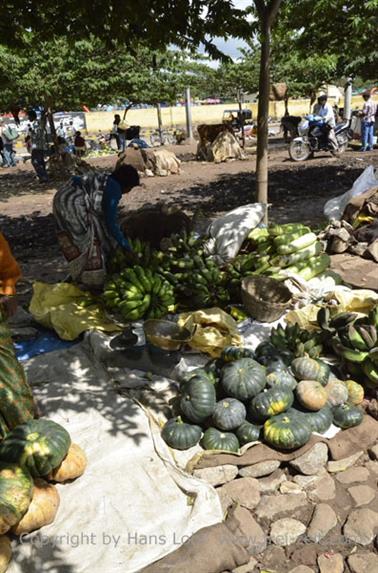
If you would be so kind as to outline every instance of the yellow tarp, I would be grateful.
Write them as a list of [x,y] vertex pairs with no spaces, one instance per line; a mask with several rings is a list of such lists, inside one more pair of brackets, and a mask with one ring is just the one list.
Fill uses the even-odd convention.
[[[332,314],[344,312],[354,312],[364,314],[368,314],[372,307],[378,303],[378,293],[367,289],[358,289],[354,290],[348,289],[342,286],[336,286],[333,292],[329,293],[324,297],[324,301],[328,304]],[[303,328],[318,328],[317,321],[317,313],[323,304],[310,304],[300,309],[291,311],[285,316],[286,322],[292,324],[297,323]]]
[[62,340],[74,340],[83,332],[91,329],[109,332],[121,330],[121,327],[109,319],[105,314],[103,310],[94,300],[90,295],[71,284],[67,283],[49,284],[36,281],[33,285],[33,295],[29,309],[35,320],[47,328],[53,329]]
[[212,309],[200,310],[193,312],[181,314],[178,321],[179,326],[188,328],[191,331],[195,330],[193,337],[189,345],[194,349],[208,354],[213,357],[219,357],[223,349],[227,346],[232,345],[239,346],[243,344],[243,339],[240,335],[237,329],[237,323],[231,316],[219,308],[210,308]]

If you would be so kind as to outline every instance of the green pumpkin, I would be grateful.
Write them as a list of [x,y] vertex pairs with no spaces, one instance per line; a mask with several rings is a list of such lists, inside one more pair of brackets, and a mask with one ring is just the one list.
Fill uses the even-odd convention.
[[59,466],[67,454],[71,441],[69,434],[62,426],[50,420],[42,419],[36,419],[21,425],[12,430],[0,446],[0,460],[18,464],[27,468],[33,477],[43,477]]
[[333,408],[333,421],[335,425],[340,427],[344,429],[356,426],[360,424],[363,420],[364,412],[359,408],[351,404],[343,404]]
[[324,362],[320,359],[315,359],[318,364],[319,368],[318,375],[316,379],[319,382],[324,386],[328,383],[329,378],[330,374],[330,367]]
[[330,406],[336,406],[345,403],[348,399],[348,390],[344,383],[336,378],[330,380],[324,389],[327,393],[328,397],[328,402]]
[[171,447],[178,450],[186,450],[198,444],[201,438],[202,430],[199,426],[188,424],[183,422],[180,416],[167,421],[162,430],[162,437],[167,444]]
[[312,430],[310,423],[306,421],[305,415],[299,415],[295,410],[291,410],[273,417],[267,420],[264,425],[264,439],[267,444],[277,449],[288,450],[301,447],[308,442],[311,436]]
[[213,384],[202,377],[195,376],[182,386],[182,394],[180,402],[180,408],[184,415],[191,421],[196,423],[200,423],[213,414],[216,402],[216,392]]
[[325,433],[329,429],[332,424],[333,420],[333,415],[331,407],[326,406],[316,412],[309,412],[304,414],[306,419],[310,424],[313,432],[321,434]]
[[19,522],[27,511],[31,502],[33,491],[33,481],[29,471],[15,464],[4,462],[0,462],[0,535],[4,534],[14,525]]
[[324,387],[328,381],[330,370],[328,365],[321,361],[310,358],[307,356],[296,358],[291,364],[291,368],[295,377],[300,381],[303,380],[312,380],[320,382]]
[[346,380],[344,383],[348,391],[348,402],[354,405],[357,405],[361,403],[364,399],[364,389],[362,385],[352,380]]
[[249,413],[253,419],[259,420],[263,420],[281,413],[285,411],[293,404],[294,398],[293,392],[289,389],[281,386],[277,386],[259,394],[250,401]]
[[228,346],[223,349],[221,355],[221,359],[226,363],[232,362],[239,359],[244,358],[254,358],[254,354],[253,350],[246,348],[235,346]]
[[217,402],[212,416],[212,420],[215,427],[221,430],[233,430],[239,427],[246,417],[246,409],[243,403],[236,399],[232,398],[226,398]]
[[276,386],[282,386],[291,390],[294,390],[297,385],[297,381],[292,375],[289,369],[281,362],[273,362],[267,366],[267,376],[266,374],[267,387],[272,388]]
[[196,377],[201,378],[208,382],[211,382],[212,384],[216,384],[218,380],[214,372],[205,368],[197,368],[185,373],[180,377],[180,382],[184,384],[189,381]]
[[253,442],[258,441],[260,438],[262,427],[251,423],[247,421],[245,421],[236,429],[235,433],[238,439],[241,446]]
[[234,433],[228,432],[223,432],[215,428],[209,427],[205,432],[201,441],[202,447],[206,450],[221,450],[233,452],[238,452],[239,448],[239,443],[238,439]]
[[282,361],[286,365],[290,365],[293,358],[292,354],[288,351],[284,350],[278,350],[270,341],[264,341],[259,344],[255,350],[255,359],[259,362],[265,366],[267,366],[273,361]]
[[243,358],[226,365],[222,372],[221,383],[227,395],[237,398],[238,400],[245,401],[257,395],[264,388],[266,383],[265,368],[254,360],[249,358]]

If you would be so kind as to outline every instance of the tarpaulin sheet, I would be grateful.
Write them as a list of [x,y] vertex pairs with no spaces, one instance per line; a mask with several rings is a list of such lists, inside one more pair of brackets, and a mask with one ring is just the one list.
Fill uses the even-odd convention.
[[160,437],[160,429],[135,400],[119,393],[117,385],[113,384],[105,369],[91,351],[89,346],[84,342],[72,348],[39,356],[25,364],[41,414],[63,425],[70,433],[73,441],[83,447],[88,457],[88,467],[84,475],[72,483],[58,486],[61,501],[57,516],[53,524],[23,538],[22,543],[14,543],[14,556],[8,573],[132,573],[177,549],[186,539],[199,529],[222,521],[222,511],[217,494],[211,486],[186,474],[175,465],[171,452]]

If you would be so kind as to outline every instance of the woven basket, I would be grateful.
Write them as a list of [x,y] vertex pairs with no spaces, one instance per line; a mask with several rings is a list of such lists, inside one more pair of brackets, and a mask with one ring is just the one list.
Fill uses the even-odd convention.
[[253,318],[261,322],[273,322],[282,316],[289,306],[291,301],[292,296],[289,290],[284,284],[269,277],[247,277],[243,279],[241,286],[241,294],[244,307]]

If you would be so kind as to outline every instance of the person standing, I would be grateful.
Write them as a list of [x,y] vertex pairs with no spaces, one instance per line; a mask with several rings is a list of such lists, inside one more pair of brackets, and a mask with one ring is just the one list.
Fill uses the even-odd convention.
[[126,132],[127,126],[124,121],[122,121],[119,114],[115,114],[114,116],[113,129],[113,133],[116,139],[118,151],[125,151],[126,143]]
[[375,119],[377,112],[377,105],[372,99],[370,90],[366,90],[363,94],[364,104],[363,109],[361,113],[361,140],[362,144],[361,151],[369,151],[373,149],[374,139]]
[[31,389],[26,379],[24,371],[16,356],[9,328],[6,320],[15,313],[17,308],[16,295],[16,284],[21,276],[19,265],[13,256],[8,243],[0,231],[0,397],[0,435],[2,439],[11,429],[32,419],[36,416],[36,409]]
[[37,176],[40,182],[43,183],[48,181],[48,177],[46,167],[45,157],[49,149],[47,137],[47,132],[43,120],[39,121],[36,112],[33,110],[29,110],[28,115],[29,120],[31,123],[30,131],[29,133],[31,137],[31,160]]
[[6,167],[12,167],[16,166],[15,151],[13,146],[14,142],[18,139],[19,135],[16,127],[9,125],[2,129],[3,149],[3,159],[4,157],[3,166]]

